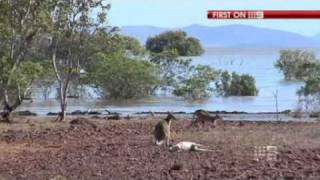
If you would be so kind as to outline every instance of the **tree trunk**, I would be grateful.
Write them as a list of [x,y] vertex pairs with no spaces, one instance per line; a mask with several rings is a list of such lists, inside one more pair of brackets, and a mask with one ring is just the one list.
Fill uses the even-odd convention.
[[11,121],[11,115],[13,111],[14,110],[10,107],[5,105],[3,109],[3,112],[1,114],[1,122],[6,123],[10,123]]
[[28,89],[22,94],[21,95],[20,88],[18,85],[18,93],[17,97],[12,105],[11,103],[10,105],[9,101],[9,97],[8,92],[6,89],[4,92],[4,100],[3,105],[4,103],[3,112],[1,114],[1,119],[0,117],[1,122],[10,123],[11,121],[11,116],[12,112],[20,106],[25,95],[28,90]]
[[[61,122],[64,121],[66,117],[67,107],[67,100],[65,97],[64,100],[62,102],[60,106],[61,106],[61,111],[58,118],[60,118],[57,120]],[[64,95],[63,95],[64,97],[66,96]]]
[[65,120],[66,114],[66,105],[62,104],[61,105],[61,111],[58,116],[56,120],[56,121],[61,122]]
[[14,110],[18,108],[21,104],[22,103],[21,99],[17,98],[14,104],[13,105],[9,105],[6,101],[3,109],[3,112],[1,114],[1,122],[10,123],[12,119],[11,120],[12,116],[11,115]]
[[53,67],[56,78],[59,84],[59,92],[58,96],[59,98],[61,111],[58,116],[56,120],[56,121],[60,122],[65,120],[66,114],[66,106],[67,108],[66,99],[66,95],[65,91],[66,87],[63,86],[63,81],[59,73],[58,68],[56,62],[56,57],[58,41],[56,40],[53,47],[52,62]]
[[65,120],[67,109],[67,88],[66,88],[62,86],[62,82],[60,82],[59,91],[60,91],[59,94],[59,98],[61,111],[58,116],[57,119],[57,121],[61,122]]

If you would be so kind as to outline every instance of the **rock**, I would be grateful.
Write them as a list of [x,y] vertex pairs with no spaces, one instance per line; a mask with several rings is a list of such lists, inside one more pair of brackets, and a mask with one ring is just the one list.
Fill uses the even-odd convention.
[[226,111],[207,111],[211,114],[249,114],[247,112],[239,111],[230,111],[232,112]]
[[108,115],[107,118],[109,120],[120,120],[120,114],[116,113],[112,114],[114,115]]
[[37,114],[33,112],[31,112],[27,110],[28,111],[18,111],[13,113],[14,115],[23,116],[37,116]]
[[[147,112],[136,112],[135,114],[141,115],[150,114],[155,114],[164,115],[169,113],[167,112],[154,112],[151,111]],[[171,114],[187,114],[187,113],[183,111],[180,111],[176,112],[171,112]]]
[[77,111],[74,111],[70,114],[75,116],[78,115],[85,115],[88,113],[85,111],[75,110]]
[[91,111],[87,113],[90,115],[100,115],[103,114],[97,111]]
[[50,112],[45,115],[50,116],[58,116],[59,114],[60,113]]

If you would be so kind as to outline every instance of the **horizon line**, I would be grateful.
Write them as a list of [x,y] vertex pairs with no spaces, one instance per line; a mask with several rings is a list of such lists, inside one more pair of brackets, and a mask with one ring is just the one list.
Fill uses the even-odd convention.
[[200,26],[213,28],[215,27],[219,27],[236,26],[243,26],[252,27],[260,29],[266,29],[279,31],[292,33],[307,37],[311,37],[312,38],[318,35],[320,35],[320,32],[313,35],[308,35],[296,32],[281,29],[266,27],[262,27],[253,25],[241,24],[236,24],[238,23],[226,25],[211,26],[206,24],[201,24],[195,23],[193,24],[187,25],[179,27],[167,27],[151,25],[128,25],[116,26],[121,28],[124,27],[135,27],[142,26],[155,28],[170,29],[179,29],[188,27],[193,26]]

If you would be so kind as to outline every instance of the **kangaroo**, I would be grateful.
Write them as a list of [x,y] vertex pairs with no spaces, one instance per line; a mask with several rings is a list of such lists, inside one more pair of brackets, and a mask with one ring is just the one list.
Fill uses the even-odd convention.
[[206,146],[192,142],[185,141],[181,141],[183,142],[180,142],[175,145],[169,147],[169,150],[172,151],[182,151],[180,150],[187,151],[200,151],[206,152],[210,152],[214,151],[209,149],[205,149],[202,147],[206,147]]
[[214,116],[210,115],[210,113],[204,110],[200,109],[201,110],[196,110],[193,115],[192,125],[199,124],[197,123],[201,122],[203,126],[207,121],[214,123],[214,126],[216,126],[218,121],[220,121],[224,119],[221,116],[217,115]]
[[166,146],[169,146],[171,137],[170,135],[170,131],[171,121],[173,119],[177,119],[170,113],[168,113],[167,117],[164,119],[158,122],[155,127],[154,132],[154,136],[156,141],[156,145],[160,146],[165,142],[166,142]]

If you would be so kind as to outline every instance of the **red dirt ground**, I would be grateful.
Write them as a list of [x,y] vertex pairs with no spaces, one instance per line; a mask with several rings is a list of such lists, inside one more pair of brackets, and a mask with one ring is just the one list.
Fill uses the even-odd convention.
[[[278,161],[255,161],[248,154],[240,156],[237,149],[222,148],[226,142],[222,140],[216,144],[210,145],[214,152],[171,152],[164,147],[155,146],[152,139],[152,132],[156,121],[125,121],[117,121],[91,122],[83,121],[73,124],[66,123],[39,127],[34,124],[27,123],[28,128],[6,128],[0,135],[0,179],[56,179],[178,179],[320,179],[320,147],[312,148],[298,148],[288,147],[279,152]],[[288,128],[299,128],[305,124],[248,123],[240,126],[236,123],[223,124],[223,131],[247,131],[251,128],[261,127],[266,128],[273,126],[291,126]],[[209,127],[204,128],[186,129],[188,121],[177,121],[172,124],[172,131],[176,137],[175,142],[183,139],[182,132],[190,132],[194,138],[202,131],[208,132],[217,130]],[[210,143],[207,139],[199,138],[200,143]],[[312,126],[320,127],[319,123]]]

